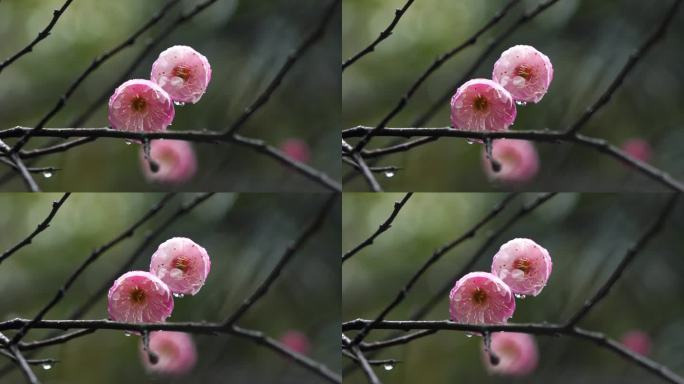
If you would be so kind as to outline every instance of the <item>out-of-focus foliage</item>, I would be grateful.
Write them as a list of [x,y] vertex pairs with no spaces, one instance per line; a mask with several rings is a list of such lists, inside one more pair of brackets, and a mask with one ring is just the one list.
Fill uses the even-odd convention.
[[[607,279],[632,244],[655,219],[669,196],[658,194],[559,194],[508,229],[482,257],[474,270],[489,271],[493,256],[502,243],[517,237],[529,237],[548,249],[553,260],[553,273],[540,296],[517,300],[517,309],[511,321],[516,323],[565,322]],[[376,317],[436,249],[461,235],[489,212],[504,196],[500,194],[416,194],[409,200],[389,231],[377,238],[373,244],[343,264],[342,290],[343,296],[343,321]],[[407,346],[389,348],[372,357],[398,359],[402,362],[389,372],[379,368],[375,370],[386,383],[648,383],[657,381],[652,375],[616,355],[589,342],[566,337],[536,336],[540,352],[540,364],[532,376],[516,379],[487,375],[481,357],[481,337],[467,338],[464,333],[444,331],[412,342]],[[610,337],[618,339],[628,329],[642,329],[653,338],[654,347],[650,357],[680,374],[684,374],[684,367],[677,351],[684,347],[684,308],[679,304],[684,290],[681,231],[684,227],[684,206],[680,202],[663,230],[636,258],[605,298],[582,323],[586,328],[604,332]],[[453,277],[480,246],[486,237],[517,212],[523,202],[531,201],[534,196],[525,194],[516,198],[508,207],[471,239],[449,252],[422,277],[403,303],[388,316],[387,320],[405,320]],[[371,234],[391,211],[393,202],[402,198],[400,194],[347,194],[343,201],[342,249],[347,251]],[[448,318],[448,295],[444,295],[424,320],[444,320]],[[366,380],[358,370],[344,378],[346,383],[362,383]],[[366,341],[380,340],[392,332],[374,330]]]
[[[519,29],[492,53],[476,71],[474,77],[491,78],[493,64],[504,50],[516,44],[529,44],[548,55],[554,66],[554,78],[549,91],[540,103],[519,107],[514,130],[566,129],[599,97],[626,62],[629,55],[659,24],[671,2],[561,0]],[[491,19],[506,2],[473,0],[428,0],[415,2],[401,20],[390,37],[378,46],[375,51],[345,70],[342,84],[343,128],[359,125],[375,126],[391,110],[412,84],[438,56],[459,45]],[[682,155],[681,143],[684,139],[682,103],[684,92],[681,70],[684,13],[680,11],[671,25],[667,36],[656,45],[631,73],[607,106],[595,115],[582,132],[589,135],[602,137],[619,146],[630,137],[645,138],[655,149],[653,164],[668,171],[677,178],[684,178],[684,166],[676,160]],[[477,191],[501,188],[488,182],[482,169],[480,145],[467,145],[464,139],[445,138],[404,153],[389,156],[380,164],[404,167],[391,180],[381,176],[385,190],[408,190],[437,191],[444,190]],[[657,190],[661,188],[612,159],[593,150],[568,144],[536,144],[542,160],[540,175],[532,183],[519,187],[524,190],[556,190],[603,191],[617,188],[635,190]],[[458,81],[493,38],[510,26],[525,9],[531,9],[542,0],[523,0],[495,27],[480,38],[475,45],[466,49],[450,60],[428,79],[410,101],[404,111],[390,122],[391,127],[408,127],[449,89],[455,91]],[[402,6],[406,0],[379,1],[349,0],[343,2],[343,58],[349,57],[377,37],[394,16],[394,9]],[[450,125],[448,100],[425,126],[445,127]],[[374,138],[368,149],[392,142],[393,138]],[[358,177],[348,188],[365,190],[367,184]]]
[[[288,245],[317,214],[327,195],[242,195],[220,194],[212,197],[168,229],[146,250],[133,269],[148,270],[151,255],[160,243],[173,236],[187,236],[206,248],[212,260],[212,269],[205,285],[196,296],[175,299],[175,309],[169,321],[221,321],[238,307],[271,270]],[[60,360],[50,371],[36,370],[43,383],[118,383],[171,382],[175,383],[220,382],[270,382],[287,383],[320,382],[316,376],[269,350],[242,339],[224,335],[193,335],[198,348],[198,364],[189,376],[175,379],[157,378],[145,374],[138,352],[139,337],[126,337],[119,331],[99,331],[60,346],[44,349],[34,357],[55,357]],[[50,300],[77,266],[97,247],[112,239],[136,220],[163,196],[155,194],[75,194],[68,199],[47,230],[37,236],[32,243],[0,265],[0,321],[18,317],[32,317]],[[271,289],[239,322],[243,327],[262,330],[275,339],[292,328],[302,331],[312,340],[311,356],[335,370],[339,369],[339,315],[340,280],[338,254],[340,217],[338,204],[332,210],[319,232],[298,252]],[[164,210],[127,240],[104,254],[84,272],[60,304],[48,313],[47,319],[63,319],[78,307],[113,274],[138,246],[145,235],[172,214],[182,202],[191,200],[194,195],[182,195],[174,198]],[[6,194],[0,197],[0,249],[4,250],[25,237],[48,214],[51,201],[60,197],[55,194],[39,195]],[[106,297],[102,298],[83,318],[98,319],[107,318]],[[0,381],[12,384],[23,379],[17,370]],[[49,331],[31,330],[26,341],[44,337]],[[2,359],[2,367],[10,360]]]
[[[236,0],[219,0],[190,21],[176,29],[147,57],[134,73],[133,78],[149,78],[152,63],[161,51],[172,45],[189,45],[208,57],[213,69],[213,76],[207,92],[198,104],[176,107],[176,118],[170,130],[222,130],[228,127],[270,82],[286,58],[316,27],[327,2],[309,0],[244,1]],[[121,0],[117,1],[75,1],[63,15],[49,37],[0,74],[0,125],[2,129],[19,125],[34,126],[55,104],[68,87],[95,58],[122,42],[158,11],[166,1]],[[271,99],[243,128],[244,135],[261,138],[276,146],[289,137],[301,138],[313,149],[311,164],[337,179],[339,174],[339,156],[328,149],[338,146],[339,136],[338,127],[340,84],[339,14],[337,14],[321,39],[296,64]],[[125,145],[122,140],[100,139],[94,143],[42,159],[37,165],[64,168],[51,178],[40,183],[44,190],[131,191],[168,189],[168,186],[150,185],[143,179],[137,145]],[[199,172],[193,181],[179,188],[193,191],[214,190],[263,191],[311,189],[312,184],[272,159],[235,145],[194,144],[199,157]],[[183,11],[191,11],[201,0],[183,0],[173,11],[129,48],[108,61],[86,80],[68,102],[64,110],[49,122],[48,127],[65,127],[105,91],[112,91],[118,84],[112,84],[125,70],[147,41],[155,37]],[[61,7],[63,0],[4,0],[0,6],[0,60],[8,57],[26,45],[45,27],[52,16],[52,10]],[[100,127],[108,125],[106,101],[83,126]],[[23,190],[21,182],[16,180],[5,188]],[[50,139],[32,139],[33,147]]]

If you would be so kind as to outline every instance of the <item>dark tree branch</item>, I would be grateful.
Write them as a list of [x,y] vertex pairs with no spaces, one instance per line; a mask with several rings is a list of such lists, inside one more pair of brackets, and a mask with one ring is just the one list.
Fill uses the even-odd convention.
[[[398,363],[400,362],[400,361],[393,359],[384,359],[382,360],[367,360],[369,365],[388,365],[393,366]],[[360,363],[360,361],[355,355],[350,352],[346,350],[342,350],[342,354],[345,356],[358,363]]]
[[370,384],[381,384],[381,382],[375,373],[371,365],[359,348],[359,347],[355,345],[351,345],[351,342],[346,335],[343,334],[343,346],[349,349],[355,358],[355,362],[359,365],[365,374]]
[[480,36],[498,23],[506,14],[509,10],[519,2],[519,0],[509,0],[506,4],[496,15],[464,42],[455,48],[437,58],[418,78],[390,112],[385,116],[377,126],[363,136],[353,149],[357,153],[362,150],[372,137],[383,130],[387,125],[405,106],[413,95],[428,77],[433,73],[447,61],[465,48],[475,44]]
[[0,264],[6,259],[19,250],[25,246],[31,243],[34,238],[49,227],[50,223],[60,208],[70,195],[70,193],[65,193],[60,200],[53,202],[51,210],[48,215],[36,228],[36,229],[25,238],[18,243],[12,247],[4,251],[0,256]]
[[[375,322],[380,322],[398,305],[402,302],[409,293],[412,288],[422,275],[443,256],[448,252],[465,241],[474,237],[482,227],[498,216],[498,215],[512,200],[517,195],[513,193],[508,195],[487,214],[457,238],[436,250],[433,253],[413,275],[405,285],[398,293],[394,300],[387,305],[375,319]],[[352,341],[350,345],[358,345],[372,329],[372,324],[360,331]]]
[[51,309],[63,298],[68,290],[89,265],[95,261],[104,253],[122,241],[132,236],[139,227],[160,211],[173,196],[173,194],[167,194],[137,221],[113,239],[107,243],[93,251],[79,266],[69,277],[57,293],[39,312],[33,319],[18,331],[10,341],[11,345],[16,345],[26,334],[33,325],[42,319],[47,313]]
[[337,194],[332,194],[326,200],[317,215],[305,229],[291,244],[287,246],[283,254],[269,274],[248,298],[245,299],[240,307],[232,314],[227,317],[224,323],[226,327],[232,326],[261,298],[267,293],[271,286],[279,276],[284,267],[288,264],[299,249],[321,228],[323,223],[331,208],[337,199]]
[[341,68],[342,72],[348,67],[364,56],[374,51],[377,45],[390,36],[391,36],[393,30],[400,20],[404,14],[412,4],[415,0],[408,0],[401,9],[395,9],[395,14],[393,19],[390,23],[380,34],[376,39],[367,46],[342,63],[342,67]]
[[[402,168],[395,166],[387,166],[373,167],[369,166],[368,168],[371,172],[376,173],[394,173],[400,170]],[[343,155],[342,161],[346,164],[358,170],[361,170],[360,166],[353,161]]]
[[364,351],[369,351],[378,349],[382,349],[398,345],[403,345],[408,343],[412,341],[423,337],[428,336],[437,332],[437,330],[422,330],[410,334],[380,341],[372,342],[363,342],[359,344],[360,349]]
[[63,344],[69,341],[95,332],[95,329],[83,329],[53,337],[35,341],[27,342],[20,342],[18,346],[20,350],[33,350],[55,345]]
[[413,194],[412,192],[408,192],[400,201],[396,201],[392,211],[385,221],[379,226],[377,230],[366,239],[352,249],[344,253],[342,257],[342,262],[343,262],[350,258],[358,252],[364,248],[372,244],[377,237],[386,231],[391,228],[393,222],[403,207]]
[[627,267],[629,266],[636,256],[662,229],[666,220],[671,214],[676,204],[679,194],[674,194],[667,202],[657,218],[654,222],[628,250],[623,258],[606,281],[591,298],[587,299],[584,304],[568,322],[568,326],[571,327],[575,325],[585,317],[594,307],[599,302],[607,295],[612,287],[622,275]]
[[58,21],[59,19],[74,0],[67,0],[62,6],[62,7],[53,11],[53,16],[48,24],[38,35],[31,43],[7,59],[0,63],[0,73],[8,66],[21,57],[26,54],[30,53],[33,49],[38,43],[46,38],[50,35],[51,31]]
[[13,345],[8,346],[9,352],[15,357],[15,362],[26,379],[28,383],[33,384],[38,384],[40,383],[27,361],[19,350],[17,346]]

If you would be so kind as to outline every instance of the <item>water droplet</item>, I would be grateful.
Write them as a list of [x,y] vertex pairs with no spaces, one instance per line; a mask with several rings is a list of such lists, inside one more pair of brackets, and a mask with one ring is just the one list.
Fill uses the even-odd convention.
[[176,101],[174,101],[174,104],[177,106],[184,106],[185,104],[184,102]]
[[48,363],[44,363],[43,365],[42,363],[42,368],[45,370],[50,370],[52,367],[52,365]]
[[525,299],[526,296],[521,294],[515,294],[515,297],[519,299]]
[[126,145],[130,145],[133,143],[131,141],[127,140],[124,141]]
[[384,364],[384,369],[387,371],[391,371],[394,367],[394,365],[390,363],[386,363],[388,364]]
[[127,331],[125,331],[124,334],[124,336],[129,337],[131,336],[131,333]]
[[384,173],[387,178],[391,178],[396,174],[392,171],[387,171]]
[[472,338],[473,335],[469,333],[467,333],[464,335],[468,338]]
[[44,171],[42,174],[44,178],[48,178],[52,177],[53,173],[49,171]]
[[178,293],[173,293],[173,296],[177,298],[183,298],[184,296],[184,294]]
[[466,139],[466,143],[469,144],[474,144],[475,142],[475,140],[471,139]]
[[520,101],[516,101],[516,104],[519,106],[525,106],[527,103],[528,102]]

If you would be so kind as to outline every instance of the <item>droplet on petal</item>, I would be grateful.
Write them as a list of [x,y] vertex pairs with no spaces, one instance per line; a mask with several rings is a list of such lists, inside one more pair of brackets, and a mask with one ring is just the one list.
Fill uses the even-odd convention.
[[540,293],[547,283],[552,270],[552,261],[548,251],[530,239],[522,238],[516,238],[502,245],[500,249],[494,257],[492,265],[492,273],[502,279],[510,288],[514,294],[536,296]]
[[194,103],[198,102],[206,91],[211,78],[211,67],[206,57],[190,47],[181,45],[171,47],[162,52],[152,66],[151,79],[164,89],[179,106],[185,103]]
[[514,376],[522,376],[527,375],[534,371],[538,364],[539,357],[535,340],[531,335],[523,333],[505,332],[496,332],[491,335],[491,352],[498,357],[498,364],[494,365],[491,363],[489,354],[483,349],[482,355],[484,363],[490,373]]
[[163,322],[170,316],[174,305],[171,292],[165,283],[151,273],[143,271],[131,271],[118,278],[109,290],[108,295],[108,311],[111,319],[117,321],[141,323],[139,322]]
[[156,84],[148,80],[141,80],[137,79],[127,81],[117,88],[109,101],[109,121],[113,129],[126,131],[145,132],[164,131],[172,123],[175,113],[173,104],[168,94]]
[[180,140],[152,140],[150,143],[150,157],[158,166],[156,172],[152,171],[146,159],[142,147],[140,150],[141,167],[147,180],[154,182],[172,184],[180,184],[190,181],[197,171],[197,160],[195,152],[192,146],[189,142]]
[[190,372],[196,364],[197,358],[197,353],[194,341],[190,335],[182,332],[160,331],[156,331],[149,334],[149,350],[155,354],[158,358],[157,362],[153,365],[149,360],[148,354],[144,350],[142,343],[140,344],[141,360],[148,371],[160,374],[173,375],[182,375]]
[[211,264],[209,256],[205,249],[188,238],[177,237],[168,240],[161,244],[151,258],[150,271],[165,282],[173,293],[195,295],[201,288],[204,284],[210,270]]
[[485,172],[490,180],[499,182],[510,185],[522,184],[530,181],[538,174],[539,168],[539,159],[538,154],[532,142],[524,140],[506,139],[497,139],[492,141],[492,158],[500,164],[500,169],[497,171],[492,170],[491,164],[483,147],[482,156],[482,165]]
[[458,129],[473,131],[504,131],[514,123],[516,116],[516,106],[509,92],[496,82],[486,79],[474,79],[465,83],[457,89],[451,100],[451,121],[453,126]]
[[538,103],[544,96],[547,92],[553,77],[553,67],[548,57],[534,48],[528,45],[516,45],[503,52],[501,56],[494,65],[492,79],[504,87],[521,106],[528,102]]
[[481,272],[470,272],[457,281],[450,293],[450,316],[452,321],[461,323],[476,324],[498,324],[505,323],[513,314],[515,310],[515,299],[511,290],[501,279],[491,273]]

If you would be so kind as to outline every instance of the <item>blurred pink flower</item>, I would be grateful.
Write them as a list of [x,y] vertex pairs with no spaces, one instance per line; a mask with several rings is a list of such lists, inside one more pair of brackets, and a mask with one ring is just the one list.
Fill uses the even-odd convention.
[[173,46],[162,52],[152,66],[151,79],[168,92],[171,97],[175,102],[182,103],[195,103],[199,101],[205,92],[211,79],[211,68],[207,58],[190,47],[186,46]]
[[303,140],[295,138],[290,138],[283,141],[280,146],[280,149],[284,154],[293,159],[300,162],[307,163],[310,161],[311,156],[309,146]]
[[538,103],[547,92],[553,77],[553,67],[548,57],[531,46],[525,45],[516,45],[503,52],[501,56],[494,65],[492,79],[508,90],[514,99],[521,102],[531,102]]
[[152,352],[157,355],[158,359],[155,365],[150,363],[147,352],[144,351],[142,341],[140,346],[141,356],[144,365],[148,371],[168,375],[182,375],[192,370],[196,363],[197,359],[197,351],[193,339],[189,334],[181,332],[161,331],[150,332],[149,339],[149,347]]
[[139,322],[163,322],[171,315],[174,305],[173,298],[167,285],[154,275],[144,271],[132,271],[126,273],[117,279],[109,290],[108,295],[108,311],[111,319],[117,321],[141,323]]
[[491,350],[499,359],[498,365],[492,365],[488,354],[483,351],[483,358],[488,371],[491,373],[504,375],[519,376],[530,374],[538,366],[538,352],[535,340],[531,335],[523,333],[503,332],[499,332],[491,334]]
[[524,140],[497,139],[492,141],[492,158],[502,166],[498,172],[494,172],[483,148],[483,166],[489,179],[498,181],[508,184],[521,184],[529,181],[535,177],[539,170],[539,160],[537,152],[534,146],[531,142]]
[[652,149],[650,145],[646,140],[639,138],[633,138],[628,140],[623,143],[621,149],[625,152],[630,156],[644,162],[650,162],[652,158]]
[[630,350],[636,353],[643,355],[648,355],[652,348],[652,341],[649,335],[643,331],[637,330],[632,330],[627,332],[622,336],[620,340],[622,344]]
[[144,174],[147,180],[155,182],[174,184],[180,184],[189,181],[196,174],[197,168],[197,160],[192,145],[188,142],[180,140],[152,140],[150,143],[150,158],[160,167],[156,172],[152,172],[141,148],[140,152],[141,164]]
[[500,279],[492,274],[484,272],[471,272],[458,280],[450,293],[450,316],[452,321],[456,322],[474,324],[494,324],[505,323],[513,314],[515,310],[515,299],[509,287]]
[[307,355],[311,349],[311,345],[308,337],[303,333],[297,330],[289,330],[280,337],[280,342],[290,349],[301,354]]
[[547,283],[549,277],[552,271],[552,261],[548,251],[530,239],[522,238],[516,238],[502,245],[500,249],[494,256],[492,266],[492,273],[499,277],[509,286],[513,293],[520,295],[530,295],[535,296],[539,294]]
[[175,294],[183,295],[188,294],[193,295],[197,293],[204,284],[210,270],[211,264],[209,256],[206,250],[188,238],[176,237],[166,241],[160,245],[151,258],[150,271],[169,286],[170,290]]
[[509,92],[495,82],[487,79],[474,79],[465,83],[457,89],[451,100],[451,123],[457,129],[476,131],[504,131],[515,121],[516,113],[516,106]]
[[128,81],[119,86],[109,100],[109,121],[113,129],[126,131],[143,132],[163,131],[172,123],[175,113],[173,104],[168,94],[156,84],[148,80],[141,80],[137,79]]

